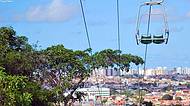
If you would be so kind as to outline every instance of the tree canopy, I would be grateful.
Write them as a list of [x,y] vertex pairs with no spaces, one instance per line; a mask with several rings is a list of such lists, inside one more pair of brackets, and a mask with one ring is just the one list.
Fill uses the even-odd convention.
[[23,90],[27,89],[26,88],[26,86],[28,81],[26,77],[22,76],[14,76],[8,75],[4,72],[3,71],[1,67],[0,72],[0,83],[1,81],[0,86],[0,105],[3,106],[30,106],[32,101],[32,95],[28,92]]
[[170,94],[165,94],[162,98],[162,100],[173,100],[173,96],[169,95]]
[[94,64],[95,69],[96,68],[105,67],[103,68],[114,67],[121,68],[122,70],[127,69],[129,68],[131,63],[134,63],[135,65],[139,65],[144,63],[143,59],[137,56],[136,56],[129,54],[122,54],[121,51],[118,50],[106,49],[99,52],[96,52],[93,56],[95,66]]
[[70,100],[81,100],[82,94],[81,92],[76,93],[78,98],[73,98],[73,94],[75,93],[76,89],[83,85],[85,79],[89,77],[92,71],[96,68],[106,68],[110,67],[114,68],[129,69],[131,63],[134,63],[135,65],[139,65],[144,63],[142,58],[129,54],[122,54],[121,51],[109,49],[102,50],[91,55],[91,49],[81,50],[74,50],[65,48],[62,44],[51,46],[42,50],[37,49],[28,42],[28,38],[24,36],[18,36],[15,30],[11,27],[0,27],[0,67],[2,67],[0,73],[0,82],[1,80],[0,89],[1,93],[0,100],[2,105],[17,105],[21,106],[34,105],[46,106],[49,102],[54,103],[59,103],[64,102],[66,106]]

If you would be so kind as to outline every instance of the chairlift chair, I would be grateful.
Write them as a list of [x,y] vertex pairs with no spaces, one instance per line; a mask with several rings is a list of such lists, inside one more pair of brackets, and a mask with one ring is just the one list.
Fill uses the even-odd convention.
[[[168,24],[165,10],[164,6],[162,4],[164,0],[160,0],[162,1],[154,1],[146,2],[141,5],[140,4],[139,10],[137,22],[136,33],[136,41],[139,46],[139,43],[144,44],[150,44],[152,43],[157,44],[161,44],[165,43],[166,44],[168,43],[169,33]],[[141,34],[140,31],[139,26],[140,28],[141,20],[143,15],[141,15],[141,8],[147,6],[153,6],[157,5],[161,6],[162,13],[161,14],[157,14],[163,16],[164,24],[164,29],[165,29],[163,34],[158,35],[160,34],[158,34],[152,35],[154,34],[145,35],[147,34]],[[147,14],[151,16],[152,15],[151,13]]]

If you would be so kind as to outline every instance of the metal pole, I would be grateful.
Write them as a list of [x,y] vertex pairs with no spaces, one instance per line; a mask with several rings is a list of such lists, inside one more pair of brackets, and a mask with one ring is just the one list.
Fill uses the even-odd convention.
[[[144,79],[146,71],[146,66],[147,56],[148,50],[148,46],[147,43],[145,49],[144,62],[145,60],[144,64],[144,68],[142,69],[144,69],[143,78],[143,82],[144,84]],[[149,35],[150,27],[151,13],[152,4],[151,6],[150,4],[149,11],[148,23],[147,32],[147,37]],[[141,89],[140,98],[140,106],[142,105],[142,101],[143,99],[142,95],[142,91]],[[151,2],[152,0],[149,1]]]

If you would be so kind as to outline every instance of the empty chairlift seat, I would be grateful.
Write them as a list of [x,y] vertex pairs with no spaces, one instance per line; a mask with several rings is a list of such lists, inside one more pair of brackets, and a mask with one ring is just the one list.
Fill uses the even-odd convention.
[[[152,44],[150,43],[159,44],[163,44],[163,43],[167,44],[168,42],[169,35],[169,31],[167,19],[165,9],[163,5],[161,4],[165,1],[164,0],[156,1],[157,0],[154,1],[146,2],[141,5],[140,4],[138,15],[137,21],[136,32],[135,37],[136,35],[136,41],[139,46],[140,42],[142,44]],[[143,7],[148,7],[146,6],[152,7],[158,5],[156,6],[160,6],[159,7],[162,12],[160,13],[152,13],[155,11],[151,11],[151,8],[149,8],[149,13],[148,15],[150,18],[148,18],[148,26],[149,26],[147,30],[147,34],[145,35],[140,32],[141,28],[143,27],[141,23],[142,19],[144,15],[145,14],[141,13],[142,6]],[[159,35],[152,34],[152,35],[149,33],[153,33],[155,32],[150,32],[151,18],[152,15],[155,15],[153,14],[158,15],[163,17],[164,29],[162,33],[161,31],[161,35],[157,34]]]
[[156,44],[161,44],[165,42],[165,39],[163,35],[154,35],[153,38],[153,43]]
[[140,42],[143,44],[151,44],[152,43],[152,39],[151,35],[147,36],[143,36],[145,35],[141,36]]

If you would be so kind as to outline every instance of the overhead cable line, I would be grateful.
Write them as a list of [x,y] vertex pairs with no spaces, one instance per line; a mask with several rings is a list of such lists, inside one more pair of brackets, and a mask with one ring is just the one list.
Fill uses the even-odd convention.
[[117,0],[116,4],[117,6],[116,5],[117,9],[117,33],[118,47],[119,52],[121,50],[121,46],[120,35],[120,15],[119,4],[119,0]]
[[102,99],[100,91],[99,83],[97,78],[97,74],[94,67],[94,61],[93,56],[91,43],[89,33],[86,19],[85,15],[84,8],[82,0],[78,0],[80,1],[80,4],[82,15],[83,20],[86,34],[88,45],[88,46],[91,50],[90,53],[92,60],[93,63],[92,64],[93,70],[95,75],[96,83],[98,83],[98,87],[97,85],[99,95],[100,97],[101,105],[103,106],[102,101]]
[[[83,5],[82,0],[80,0],[80,3],[82,15],[85,29],[87,39],[89,48],[92,49],[89,35],[87,24],[85,14]],[[91,54],[92,56],[92,51]]]
[[[121,60],[121,45],[120,32],[120,10],[119,5],[120,7],[119,3],[119,0],[116,0],[116,7],[117,17],[116,15],[117,19],[117,45],[119,52],[119,61],[118,65],[119,67],[119,71],[121,71],[121,64],[120,66]],[[121,95],[121,82],[120,83],[120,92],[119,92]],[[120,76],[121,77],[121,74],[120,72]],[[121,78],[120,78],[120,82],[121,80]]]

